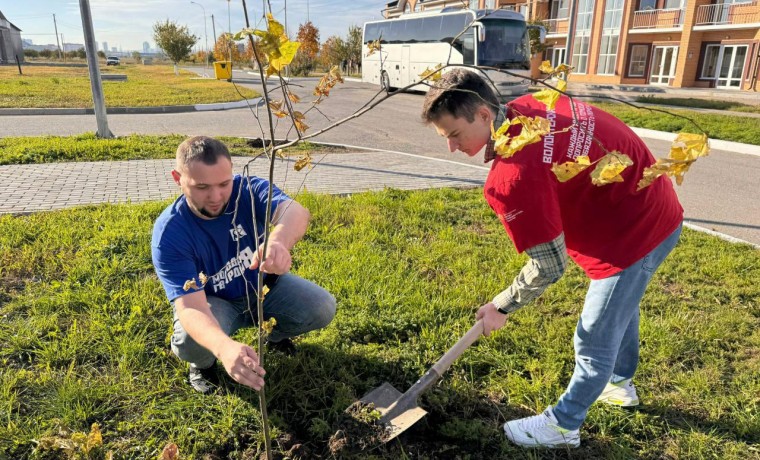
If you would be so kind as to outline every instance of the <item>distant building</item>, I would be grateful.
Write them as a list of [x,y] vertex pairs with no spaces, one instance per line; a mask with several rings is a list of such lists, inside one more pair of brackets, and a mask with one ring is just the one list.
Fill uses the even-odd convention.
[[112,53],[116,53],[117,51],[117,47],[113,46],[115,47],[111,47],[111,51]]
[[102,42],[102,46],[101,50],[105,53],[108,53],[109,48],[108,47],[108,43],[105,41]]
[[149,53],[150,51],[150,46],[149,42],[145,41],[144,43],[143,41],[143,53]]
[[0,12],[0,63],[15,62],[17,58],[20,62],[24,62],[23,48],[20,34],[21,30],[13,24]]
[[82,48],[84,48],[84,44],[74,43],[63,43],[63,48],[64,52],[77,51]]

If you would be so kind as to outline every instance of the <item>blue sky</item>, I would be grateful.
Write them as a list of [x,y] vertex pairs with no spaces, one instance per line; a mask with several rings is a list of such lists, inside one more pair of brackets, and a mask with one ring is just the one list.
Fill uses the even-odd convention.
[[[203,9],[189,0],[90,0],[96,39],[98,46],[105,40],[109,47],[120,47],[123,51],[142,50],[145,40],[155,47],[152,37],[152,26],[156,21],[169,19],[189,28],[200,39],[198,44],[201,48],[205,45]],[[297,33],[298,25],[307,20],[307,2],[310,19],[320,31],[320,42],[332,35],[346,36],[349,25],[360,25],[369,20],[380,19],[385,4],[384,0],[353,0],[339,1],[317,0],[271,0],[272,9],[279,22],[285,23],[285,7],[287,3],[287,26],[292,38]],[[56,15],[59,34],[63,34],[67,43],[84,43],[78,0],[0,0],[0,10],[6,18],[22,30],[22,38],[31,39],[37,45],[56,43],[52,15]],[[213,31],[211,19],[213,13],[217,35],[228,30],[229,21],[234,33],[245,27],[241,0],[193,0],[205,8],[209,48],[213,42]],[[251,21],[261,21],[263,1],[246,0]],[[228,4],[230,12],[228,21]]]

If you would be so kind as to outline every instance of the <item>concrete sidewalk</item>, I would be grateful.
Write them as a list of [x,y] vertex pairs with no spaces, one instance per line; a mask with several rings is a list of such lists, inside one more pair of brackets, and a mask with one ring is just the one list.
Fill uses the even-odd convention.
[[[0,204],[0,214],[22,214],[59,209],[90,204],[136,202],[167,199],[178,195],[179,190],[169,174],[174,166],[174,159],[160,160],[112,161],[0,166],[0,196],[5,197]],[[310,170],[294,171],[295,157],[276,161],[275,184],[292,194],[306,190],[319,193],[342,194],[379,190],[388,187],[407,190],[446,187],[464,188],[482,186],[489,168],[401,153],[365,151],[361,152],[318,154],[313,157],[314,167]],[[261,157],[251,163],[250,174],[264,177],[268,176],[268,159]],[[251,158],[233,157],[234,172],[240,173]]]

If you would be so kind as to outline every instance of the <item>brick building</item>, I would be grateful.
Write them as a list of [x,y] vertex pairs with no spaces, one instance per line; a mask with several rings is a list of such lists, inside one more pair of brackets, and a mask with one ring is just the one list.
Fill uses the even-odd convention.
[[[600,84],[635,84],[759,91],[758,72],[760,65],[760,5],[757,0],[750,1],[722,0],[541,0],[522,1],[502,0],[468,0],[470,8],[507,8],[522,12],[530,21],[541,21],[547,28],[547,47],[543,57],[556,65],[566,61],[575,68],[570,81]],[[461,6],[464,2],[451,0],[398,0],[386,4],[385,17],[395,17],[405,12],[421,11],[449,6]],[[572,36],[568,54],[568,35]]]

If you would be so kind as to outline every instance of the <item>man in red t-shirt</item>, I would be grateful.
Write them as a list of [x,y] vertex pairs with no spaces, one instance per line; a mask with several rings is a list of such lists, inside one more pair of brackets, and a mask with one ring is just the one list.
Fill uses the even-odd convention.
[[[476,317],[484,320],[484,335],[503,327],[509,314],[533,300],[564,274],[568,255],[582,268],[591,280],[574,338],[576,365],[569,385],[556,404],[538,415],[508,422],[504,426],[505,435],[516,444],[528,447],[577,447],[580,443],[579,430],[591,405],[597,400],[621,406],[636,406],[639,402],[632,380],[639,358],[639,304],[653,273],[676,244],[680,235],[683,211],[668,177],[659,177],[648,187],[637,192],[637,184],[644,169],[656,162],[647,147],[623,122],[595,107],[576,101],[574,113],[569,98],[562,96],[552,110],[529,94],[519,98],[502,107],[485,80],[474,73],[460,68],[446,73],[425,96],[422,118],[446,139],[451,152],[460,151],[472,157],[486,147],[486,162],[494,160],[484,188],[485,198],[504,226],[518,252],[525,252],[531,257],[511,285],[478,310]],[[521,115],[549,120],[551,133],[506,159],[495,155],[490,129]],[[593,185],[590,177],[592,166],[568,181],[560,183],[551,170],[552,164],[571,161],[587,155],[592,163],[614,150],[627,154],[634,163],[621,173],[623,181],[601,186]],[[518,123],[510,128],[510,136],[517,136],[523,127]]]

